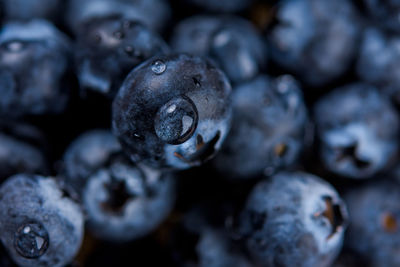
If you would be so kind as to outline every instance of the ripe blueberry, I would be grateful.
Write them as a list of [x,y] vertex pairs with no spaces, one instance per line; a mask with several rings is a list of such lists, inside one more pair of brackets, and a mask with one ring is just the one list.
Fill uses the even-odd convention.
[[231,103],[230,99],[231,87],[225,75],[211,63],[198,57],[181,54],[153,58],[147,61],[132,71],[127,77],[113,103],[113,132],[119,139],[123,148],[129,155],[133,161],[142,161],[157,167],[166,167],[183,169],[198,165],[211,158],[218,151],[230,128],[231,110]]

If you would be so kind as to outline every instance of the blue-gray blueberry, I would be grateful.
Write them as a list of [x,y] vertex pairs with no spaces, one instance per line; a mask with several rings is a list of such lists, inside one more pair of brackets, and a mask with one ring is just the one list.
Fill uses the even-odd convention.
[[388,98],[374,86],[363,83],[356,83],[337,88],[325,96],[317,102],[314,111],[320,158],[326,169],[341,176],[357,179],[363,179],[372,177],[372,176],[390,166],[397,154],[399,134],[399,117],[395,109]]
[[2,97],[0,99],[0,114],[5,116],[14,117],[18,117],[28,115],[39,115],[61,113],[66,107],[69,96],[69,83],[66,79],[69,68],[70,54],[70,46],[69,39],[49,22],[44,20],[34,20],[27,22],[9,22],[4,25],[0,33],[0,93]]
[[139,22],[128,20],[118,16],[95,18],[84,23],[79,29],[77,33],[77,41],[75,51],[76,70],[83,93],[88,90],[91,90],[106,95],[113,98],[117,92],[127,74],[135,67],[152,56],[165,54],[170,51],[167,45],[158,34],[150,30]]
[[183,169],[198,165],[213,157],[221,146],[230,128],[232,111],[231,104],[231,86],[224,73],[207,60],[194,56],[183,54],[155,57],[147,61],[136,68],[128,75],[113,102],[113,132],[119,139],[123,148],[133,161],[142,161],[155,167]]
[[95,18],[102,18],[117,15],[132,20],[138,21],[145,25],[149,28],[156,31],[161,31],[166,25],[171,16],[171,8],[168,1],[164,0],[84,0],[70,0],[68,4],[66,20],[69,26],[73,32],[77,32],[82,25],[82,24]]
[[182,21],[176,26],[171,39],[171,47],[174,51],[188,53],[200,56],[206,56],[214,60],[217,65],[226,73],[231,82],[236,83],[247,81],[253,78],[262,70],[266,67],[267,57],[266,45],[257,29],[248,21],[242,18],[233,16],[198,15],[186,19]]
[[271,57],[279,64],[285,68],[295,73],[310,86],[317,87],[333,81],[342,75],[347,71],[353,59],[358,48],[358,41],[361,30],[361,25],[359,16],[356,9],[350,0],[286,0],[280,2],[277,6],[277,12],[276,16],[277,22],[271,29],[268,34],[268,38],[271,50]]
[[20,266],[29,267],[61,267],[71,262],[79,250],[83,238],[84,224],[83,214],[79,205],[66,197],[54,179],[31,175],[24,174],[20,174],[11,177],[3,183],[0,189],[0,238],[12,259]]
[[246,205],[239,218],[238,234],[243,238],[248,252],[259,266],[292,266],[317,267],[330,266],[341,250],[347,219],[347,211],[344,203],[334,188],[326,182],[319,178],[310,174],[299,172],[282,172],[270,178],[257,184],[249,196]]
[[265,75],[259,75],[254,80],[237,86],[233,92],[233,117],[231,130],[221,150],[214,160],[215,167],[224,175],[234,178],[243,178],[256,177],[263,174],[271,174],[282,168],[288,168],[296,162],[304,146],[306,129],[308,122],[307,111],[300,86],[292,76],[288,75],[271,78]]
[[400,256],[398,252],[400,248],[400,187],[398,183],[388,180],[381,180],[379,181],[374,181],[366,185],[360,186],[353,189],[346,193],[345,200],[348,207],[350,217],[350,221],[345,240],[345,246],[358,253],[360,258],[363,258],[373,266],[400,266]]

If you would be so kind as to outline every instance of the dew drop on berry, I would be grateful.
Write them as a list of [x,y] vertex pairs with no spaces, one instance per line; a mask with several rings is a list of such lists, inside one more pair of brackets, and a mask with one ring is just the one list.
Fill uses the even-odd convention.
[[47,231],[42,224],[36,221],[31,221],[21,225],[16,232],[14,236],[14,245],[16,250],[22,257],[27,258],[37,258],[41,256],[45,253],[48,248],[49,244],[49,237]]
[[159,75],[165,72],[166,68],[166,64],[162,61],[160,60],[155,61],[152,65],[151,68],[151,69],[155,74]]
[[155,131],[158,137],[165,142],[171,144],[180,144],[184,142],[190,138],[194,132],[197,126],[198,118],[197,110],[193,102],[187,97],[181,96],[173,99],[168,102],[159,109],[155,118]]

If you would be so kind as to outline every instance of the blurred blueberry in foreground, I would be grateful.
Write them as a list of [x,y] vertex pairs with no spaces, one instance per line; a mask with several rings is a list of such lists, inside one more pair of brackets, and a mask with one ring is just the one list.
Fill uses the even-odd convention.
[[91,19],[82,25],[77,32],[77,44],[75,48],[75,55],[77,67],[77,71],[82,91],[91,90],[107,95],[112,98],[117,92],[127,74],[136,66],[152,56],[168,53],[169,50],[167,45],[157,33],[153,32],[143,25],[137,22],[125,19],[118,16],[111,16]]
[[200,56],[207,56],[214,60],[218,65],[227,75],[232,82],[241,82],[249,80],[255,77],[266,65],[267,57],[266,46],[256,28],[248,21],[239,17],[229,16],[204,16],[193,16],[182,21],[177,25],[171,38],[171,43],[172,49],[177,52],[183,52],[193,54]]
[[317,129],[317,134],[319,143],[319,152],[322,162],[328,170],[336,174],[347,177],[357,179],[369,178],[378,172],[383,170],[391,164],[397,154],[399,134],[399,119],[398,115],[388,99],[379,91],[375,87],[361,83],[357,83],[338,88],[318,101],[314,110],[314,116]]
[[79,249],[83,238],[83,215],[79,206],[66,197],[53,179],[35,176],[21,174],[9,178],[0,188],[0,238],[12,258],[19,266],[34,267],[52,267],[63,266],[72,261]]
[[182,169],[198,166],[214,156],[221,146],[230,128],[231,118],[231,87],[225,75],[208,61],[201,58],[184,54],[154,57],[133,70],[127,77],[113,102],[113,132],[119,139],[123,148],[133,161],[142,161],[155,167]]
[[344,73],[348,68],[357,51],[357,47],[360,31],[360,23],[358,15],[350,0],[286,0],[278,4],[277,15],[277,24],[273,26],[268,36],[271,47],[271,54],[273,59],[278,63],[287,69],[294,72],[309,85],[317,87],[333,81]]
[[59,31],[49,22],[42,20],[34,20],[30,22],[10,22],[4,25],[0,33],[0,96],[0,114],[13,117],[28,115],[39,115],[59,113],[65,109],[67,103],[69,90],[68,86],[69,82],[65,79],[69,65],[70,48],[69,41],[65,35]]
[[244,238],[249,253],[260,266],[292,266],[317,267],[330,266],[341,250],[347,218],[347,211],[344,204],[333,187],[318,177],[309,174],[297,172],[292,173],[282,172],[265,181],[259,183],[250,194],[245,208],[241,215],[239,223],[239,233]]
[[400,104],[400,38],[395,35],[389,35],[376,28],[368,28],[364,33],[358,61],[357,62],[357,70],[358,74],[364,81],[372,83],[380,88],[394,100],[398,104]]
[[400,266],[400,256],[398,252],[400,248],[400,185],[391,181],[378,181],[353,189],[344,196],[349,210],[350,218],[350,222],[348,230],[345,240],[345,246],[359,253],[361,258],[363,258],[373,266]]
[[67,22],[73,31],[73,32],[77,32],[84,23],[95,18],[102,18],[117,15],[127,19],[138,21],[155,31],[161,31],[166,25],[171,15],[171,9],[167,0],[163,0],[70,0],[67,13]]
[[214,160],[215,166],[224,176],[244,178],[255,177],[264,173],[271,174],[281,168],[288,167],[296,161],[304,145],[305,137],[305,130],[308,120],[307,112],[299,85],[291,76],[286,75],[273,79],[267,76],[261,75],[251,81],[237,86],[233,93],[233,117],[231,130],[220,152]]

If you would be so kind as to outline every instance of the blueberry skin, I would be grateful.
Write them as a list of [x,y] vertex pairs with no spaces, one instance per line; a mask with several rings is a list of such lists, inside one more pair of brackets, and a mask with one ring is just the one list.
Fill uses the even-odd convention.
[[231,178],[245,178],[256,177],[264,173],[272,174],[281,168],[291,166],[298,158],[305,142],[305,130],[308,120],[307,111],[299,84],[291,75],[284,75],[273,79],[265,75],[259,75],[256,79],[238,86],[233,90],[233,118],[231,130],[221,150],[213,161],[216,168],[225,175]]
[[202,267],[221,267],[225,266],[238,267],[249,267],[253,266],[245,257],[238,252],[234,251],[230,248],[229,240],[225,234],[221,231],[213,229],[207,229],[202,231],[198,243],[196,247],[196,251],[199,258],[197,266]]
[[175,192],[174,177],[170,174],[162,174],[158,171],[149,168],[144,166],[136,166],[123,161],[115,161],[107,168],[102,169],[88,177],[88,181],[83,193],[83,204],[87,213],[88,221],[88,227],[94,235],[101,239],[116,242],[125,242],[140,238],[148,234],[155,229],[168,215],[173,208],[175,197]]
[[169,49],[167,45],[158,34],[150,30],[140,23],[130,20],[124,19],[118,16],[93,18],[82,25],[77,34],[77,44],[75,50],[75,56],[78,76],[83,94],[87,90],[92,90],[107,95],[113,99],[127,74],[136,66],[152,56],[169,53]]
[[[227,266],[238,267],[247,267],[254,266],[244,254],[240,243],[230,237],[228,229],[223,227],[215,216],[221,216],[223,221],[222,223],[226,223],[227,219],[227,215],[223,208],[214,202],[212,202],[212,207],[208,206],[199,206],[191,207],[190,210],[183,215],[181,220],[172,232],[174,235],[170,239],[175,260],[175,266],[223,267]],[[215,212],[218,214],[213,214]]]
[[113,102],[113,132],[119,139],[123,148],[133,161],[142,161],[155,167],[183,169],[198,165],[211,158],[219,149],[229,130],[231,121],[231,86],[223,73],[208,61],[201,58],[184,54],[152,58],[136,68],[127,77]]
[[122,152],[120,145],[117,139],[112,135],[110,131],[98,129],[99,130],[92,130],[82,134],[70,144],[63,157],[65,178],[66,184],[70,185],[80,196],[90,176],[97,172],[100,169],[105,167],[112,162],[112,159]]
[[400,33],[400,23],[399,19],[400,13],[400,2],[397,0],[364,0],[365,7],[369,13],[370,17],[372,18],[381,26],[386,30],[391,31],[396,33]]
[[254,1],[252,0],[221,0],[217,1],[209,0],[186,0],[186,2],[190,4],[212,12],[224,12],[229,13],[241,11],[249,7]]
[[19,173],[42,174],[48,173],[48,167],[46,159],[43,153],[39,149],[34,146],[22,141],[15,138],[11,136],[0,132],[0,183],[7,178],[12,175]]
[[63,1],[59,0],[2,0],[0,3],[3,9],[3,11],[7,20],[22,20],[27,21],[36,18],[55,18],[59,11]]
[[258,184],[249,195],[246,205],[239,218],[239,232],[244,238],[249,253],[260,266],[330,266],[340,251],[346,226],[347,212],[345,205],[334,188],[324,181],[314,175],[298,172],[282,172]]
[[345,246],[359,253],[362,258],[363,258],[373,266],[400,266],[400,256],[398,252],[400,248],[400,234],[399,230],[400,214],[400,189],[399,184],[388,180],[380,180],[353,189],[346,193],[345,198],[348,208],[350,216],[350,222],[345,239]]
[[374,87],[363,83],[357,83],[338,88],[318,101],[314,109],[314,117],[316,125],[319,144],[319,153],[323,164],[329,171],[342,176],[355,179],[363,179],[372,177],[376,173],[385,169],[393,160],[397,153],[399,128],[399,117],[394,108],[386,97]]
[[84,222],[83,215],[78,204],[63,196],[63,193],[56,183],[53,179],[23,174],[19,174],[11,177],[0,187],[0,238],[12,259],[20,266],[27,266],[31,267],[40,266],[64,266],[72,260],[78,252],[83,238]]
[[233,83],[237,83],[247,81],[255,77],[266,66],[267,56],[266,46],[260,34],[257,30],[250,22],[238,17],[232,16],[212,16],[201,15],[188,18],[179,23],[176,27],[171,38],[171,47],[174,51],[188,53],[212,58],[227,75]]
[[400,52],[399,48],[400,44],[400,39],[395,35],[386,34],[377,28],[370,27],[366,29],[364,32],[359,55],[357,62],[357,73],[362,80],[373,84],[377,86],[393,99],[398,104],[400,104],[400,80],[399,76],[400,70],[400,64],[398,64],[400,57]]
[[64,79],[69,66],[68,58],[70,55],[70,48],[69,41],[66,36],[57,30],[51,23],[44,20],[34,20],[29,22],[10,22],[4,25],[0,33],[0,93],[2,97],[0,100],[0,112],[2,115],[15,117],[27,115],[38,115],[59,113],[64,110],[68,99],[68,88],[67,83]]
[[102,18],[117,15],[121,16],[127,19],[138,21],[145,25],[152,30],[160,32],[166,25],[171,16],[171,8],[167,0],[162,0],[96,0],[70,0],[68,4],[67,15],[67,23],[73,32],[77,32],[83,23],[94,18]]
[[288,0],[279,2],[276,18],[278,23],[270,30],[267,37],[271,48],[271,55],[273,60],[285,68],[295,73],[310,86],[317,87],[333,81],[344,73],[348,68],[357,51],[358,41],[361,30],[360,20],[355,8],[350,1],[346,0],[330,1],[332,0]]

